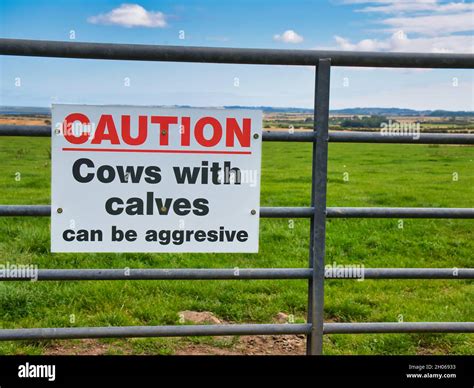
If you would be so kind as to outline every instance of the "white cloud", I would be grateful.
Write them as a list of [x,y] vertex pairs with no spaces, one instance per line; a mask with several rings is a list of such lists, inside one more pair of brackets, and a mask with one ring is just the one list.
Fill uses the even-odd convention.
[[295,44],[303,42],[304,38],[295,32],[295,31],[291,30],[287,30],[282,34],[278,34],[274,35],[273,40],[278,41],[286,43],[291,43]]
[[89,17],[88,22],[95,24],[117,25],[129,28],[134,27],[139,27],[162,28],[166,27],[166,16],[161,12],[148,11],[138,4],[123,4],[107,13]]
[[355,51],[375,51],[398,52],[416,52],[439,53],[474,53],[474,37],[470,35],[458,35],[434,37],[422,37],[410,39],[404,32],[400,31],[385,39],[364,39],[354,43],[344,37],[338,36],[334,37],[337,45],[337,49]]
[[439,13],[442,12],[458,12],[474,10],[474,4],[470,3],[455,3],[437,4],[436,1],[431,2],[397,2],[375,6],[367,6],[356,11],[358,12],[387,13],[387,14],[394,13],[418,12],[423,11],[431,11]]
[[435,0],[344,0],[344,4],[354,4],[362,7],[355,10],[357,12],[374,13],[372,14],[381,13],[386,16],[374,22],[387,26],[387,28],[381,31],[390,32],[394,32],[401,30],[407,33],[414,33],[422,35],[437,36],[474,30],[474,2],[467,3],[458,1],[452,2],[442,2]]
[[[343,50],[366,51],[419,52],[444,53],[474,53],[474,37],[470,32],[474,30],[474,4],[461,2],[442,2],[436,0],[343,0],[343,4],[353,4],[363,7],[355,9],[356,12],[383,14],[375,23],[384,26],[373,31],[383,33],[383,37],[368,39],[352,42],[345,37],[335,36],[337,48]],[[390,36],[385,35],[388,32]]]
[[389,18],[382,21],[381,23],[391,27],[387,30],[393,32],[393,31],[402,30],[406,32],[411,32],[426,35],[433,35],[431,36],[453,33],[470,31],[474,30],[474,18],[472,12],[464,12],[462,13],[418,16]]

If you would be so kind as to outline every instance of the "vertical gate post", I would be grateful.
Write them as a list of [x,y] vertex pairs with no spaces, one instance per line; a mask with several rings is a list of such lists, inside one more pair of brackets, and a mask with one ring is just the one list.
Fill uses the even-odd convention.
[[311,222],[310,231],[310,266],[313,270],[312,277],[309,282],[308,299],[308,322],[312,324],[311,334],[307,338],[307,354],[316,355],[322,354],[324,311],[324,277],[325,255],[326,221],[327,164],[328,160],[328,130],[329,108],[330,73],[331,63],[330,59],[320,59],[316,68],[314,112],[314,129],[316,133],[316,143],[313,143],[312,181],[311,204],[315,209]]

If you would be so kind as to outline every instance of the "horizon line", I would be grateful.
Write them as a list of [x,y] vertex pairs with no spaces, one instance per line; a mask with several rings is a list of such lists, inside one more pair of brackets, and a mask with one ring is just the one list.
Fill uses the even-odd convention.
[[[221,109],[230,108],[239,108],[256,109],[260,108],[279,109],[288,109],[314,111],[314,108],[295,107],[287,106],[256,105],[238,105],[206,106],[197,106],[185,104],[161,105],[141,105],[119,104],[82,104],[74,103],[74,105],[85,105],[108,106],[130,106],[158,108],[172,108],[174,107],[183,108],[187,107],[192,108],[214,109],[223,108]],[[403,108],[398,107],[368,106],[355,106],[357,107],[334,108],[328,110],[331,111],[353,110],[357,109],[366,110],[372,109],[399,110],[406,110],[418,112],[433,112],[437,111],[450,112],[466,112],[474,114],[474,110],[466,110],[436,109],[419,109],[403,107]],[[34,108],[47,109],[51,110],[51,106],[17,105],[0,105],[0,108]]]

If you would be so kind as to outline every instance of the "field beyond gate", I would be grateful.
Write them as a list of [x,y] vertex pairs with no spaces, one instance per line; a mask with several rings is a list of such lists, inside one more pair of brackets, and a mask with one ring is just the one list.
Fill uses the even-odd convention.
[[[295,315],[295,322],[304,322],[307,308],[307,280],[187,281],[148,281],[52,282],[0,282],[0,323],[2,328],[180,324],[179,312],[184,310],[209,311],[225,322],[271,322],[279,312]],[[470,146],[365,144],[345,144],[329,143],[328,206],[345,206],[474,207],[474,148]],[[8,218],[0,218],[0,258],[1,262],[37,264],[40,268],[243,268],[308,267],[309,219],[261,219],[261,251],[258,255],[246,254],[49,254],[49,218]],[[472,220],[438,219],[406,219],[401,226],[398,219],[327,219],[327,264],[362,264],[366,267],[398,267],[469,268],[473,265],[474,234]],[[469,280],[335,280],[325,281],[325,321],[342,322],[363,322],[474,321],[474,287]],[[0,146],[0,196],[2,204],[50,204],[50,138],[11,138],[3,137]],[[262,206],[309,206],[311,179],[311,144],[293,143],[263,143]],[[344,334],[324,336],[324,354],[472,354],[474,340],[471,334]],[[131,339],[95,340],[86,344],[100,344],[104,352],[141,354],[172,353],[193,344],[232,349],[238,340],[201,337],[185,339]],[[80,341],[25,341],[21,342],[0,342],[0,354],[47,354],[53,345],[76,343]],[[453,180],[453,173],[457,173],[459,180]]]

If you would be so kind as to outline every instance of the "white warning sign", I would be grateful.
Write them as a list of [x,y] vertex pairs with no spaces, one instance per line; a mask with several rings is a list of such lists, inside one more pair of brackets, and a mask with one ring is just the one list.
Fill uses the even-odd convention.
[[51,252],[258,252],[262,119],[262,112],[254,110],[200,109],[165,108],[130,106],[59,105],[52,106],[52,181]]

